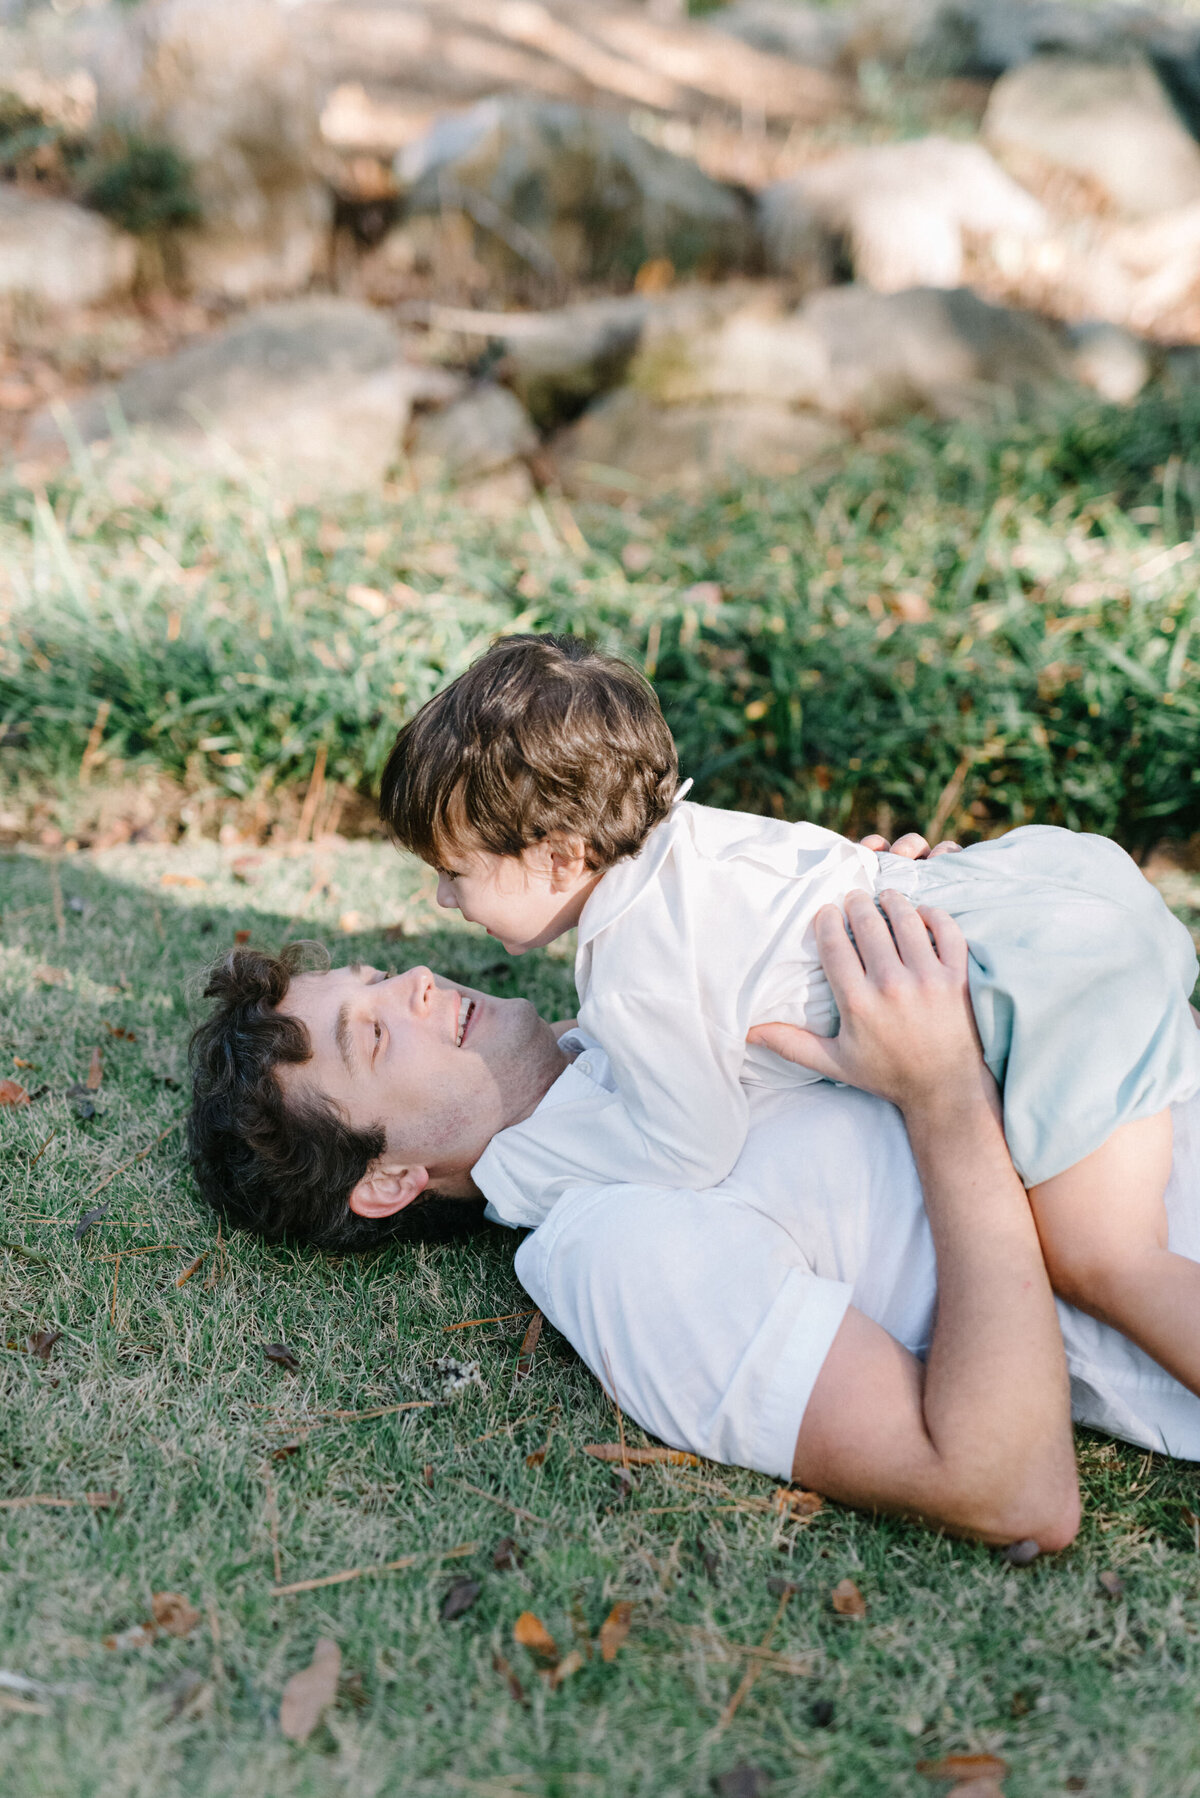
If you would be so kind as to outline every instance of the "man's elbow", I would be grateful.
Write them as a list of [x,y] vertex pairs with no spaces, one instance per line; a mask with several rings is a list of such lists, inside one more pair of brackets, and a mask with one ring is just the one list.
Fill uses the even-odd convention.
[[1069,1468],[1037,1479],[1023,1481],[1007,1494],[994,1491],[980,1506],[969,1526],[984,1539],[998,1545],[1034,1541],[1042,1553],[1060,1552],[1070,1546],[1078,1532],[1081,1520],[1081,1500],[1073,1459]]

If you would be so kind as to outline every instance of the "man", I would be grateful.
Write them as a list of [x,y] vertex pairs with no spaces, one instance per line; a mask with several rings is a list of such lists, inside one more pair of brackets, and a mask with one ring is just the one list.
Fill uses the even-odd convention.
[[[907,900],[887,896],[887,927],[870,901],[848,907],[854,943],[836,911],[822,915],[822,954],[844,1020],[836,1045],[839,1078],[893,1103],[828,1086],[756,1097],[747,1149],[727,1182],[706,1193],[582,1185],[564,1196],[518,1251],[517,1271],[534,1298],[641,1423],[671,1442],[797,1480],[851,1503],[901,1512],[996,1542],[1031,1537],[1050,1550],[1070,1542],[1079,1518],[1062,1339],[1027,1202],[1007,1153],[979,1055],[966,988],[966,945],[949,918],[932,916],[938,947]],[[469,1195],[494,1132],[585,1087],[598,1107],[610,1101],[602,1052],[566,1031],[561,1042],[524,1001],[498,1001],[413,969],[391,979],[368,967],[299,974],[271,958],[235,951],[211,983],[221,1008],[196,1035],[191,1147],[202,1191],[252,1228],[347,1245],[377,1241],[438,1197],[437,1226]],[[1120,1390],[1124,1350],[1115,1337],[1107,1347]],[[1081,1365],[1097,1352],[1081,1318]]]

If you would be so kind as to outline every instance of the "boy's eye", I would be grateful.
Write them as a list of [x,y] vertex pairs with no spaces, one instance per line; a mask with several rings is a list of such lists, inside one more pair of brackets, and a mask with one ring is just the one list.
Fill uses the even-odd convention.
[[460,877],[459,872],[447,869],[437,869],[439,877],[451,882],[457,881]]

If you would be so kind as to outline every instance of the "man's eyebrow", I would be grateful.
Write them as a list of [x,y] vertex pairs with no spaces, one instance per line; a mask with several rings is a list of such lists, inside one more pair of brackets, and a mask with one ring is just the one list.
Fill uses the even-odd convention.
[[355,1071],[350,1020],[350,1003],[347,999],[338,1009],[334,1035],[336,1045],[348,1072],[352,1075]]

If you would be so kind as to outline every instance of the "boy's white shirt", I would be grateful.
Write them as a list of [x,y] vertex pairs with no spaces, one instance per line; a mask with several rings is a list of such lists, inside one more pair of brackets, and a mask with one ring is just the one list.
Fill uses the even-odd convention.
[[617,1086],[600,1107],[583,1086],[496,1137],[472,1172],[477,1185],[510,1221],[539,1223],[561,1192],[578,1183],[646,1183],[703,1190],[726,1179],[745,1142],[748,1120],[746,1085],[797,1086],[818,1077],[744,1041],[755,1023],[781,1020],[831,1035],[837,1012],[816,949],[813,921],[820,908],[858,889],[874,893],[879,875],[877,855],[817,825],[785,822],[678,802],[638,855],[611,868],[591,893],[580,919],[575,969],[580,1027],[605,1048]]

